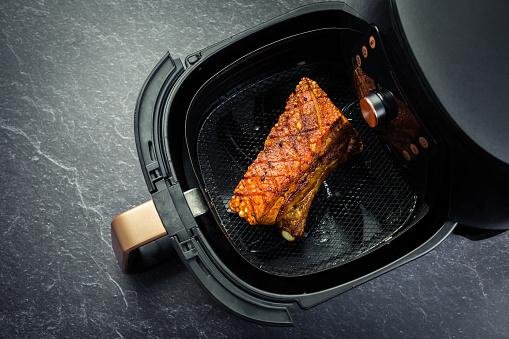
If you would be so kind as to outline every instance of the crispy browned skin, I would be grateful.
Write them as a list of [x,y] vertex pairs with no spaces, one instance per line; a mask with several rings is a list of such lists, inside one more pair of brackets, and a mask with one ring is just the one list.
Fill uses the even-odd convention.
[[278,223],[282,230],[290,234],[287,238],[299,237],[303,235],[310,206],[323,180],[337,165],[346,161],[350,155],[362,151],[362,144],[355,130],[316,82],[308,78],[302,78],[295,90],[289,97],[284,111],[266,139],[264,148],[250,166],[237,186],[229,203],[230,209],[253,225],[257,224],[270,225]]

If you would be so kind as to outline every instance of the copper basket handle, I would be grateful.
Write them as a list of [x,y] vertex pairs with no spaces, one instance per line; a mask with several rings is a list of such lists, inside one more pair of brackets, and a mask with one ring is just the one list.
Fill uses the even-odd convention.
[[129,272],[130,256],[134,251],[142,246],[160,238],[166,235],[167,233],[160,218],[152,200],[150,200],[118,215],[112,220],[111,227],[111,232],[112,246],[120,268],[125,272]]

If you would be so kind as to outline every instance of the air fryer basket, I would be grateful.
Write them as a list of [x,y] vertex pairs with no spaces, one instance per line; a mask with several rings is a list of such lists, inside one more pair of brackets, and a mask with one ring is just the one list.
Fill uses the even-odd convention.
[[[205,109],[196,144],[197,162],[195,170],[200,173],[202,187],[219,227],[236,250],[245,260],[257,268],[273,275],[292,277],[312,274],[336,267],[361,257],[379,248],[406,230],[414,219],[421,203],[418,193],[408,185],[386,147],[380,142],[375,133],[363,121],[356,101],[349,67],[342,53],[327,55],[322,42],[329,44],[343,44],[342,32],[336,29],[309,32],[290,37],[254,53],[248,59],[262,58],[267,54],[278,59],[278,50],[296,49],[284,67],[278,66],[260,68],[251,76],[233,71],[239,65],[232,65],[223,70],[222,74],[235,73],[235,80],[221,86],[229,89],[224,92]],[[359,132],[365,147],[363,153],[340,167],[326,179],[313,203],[308,220],[307,233],[303,238],[291,244],[283,239],[275,227],[267,226],[250,226],[242,219],[228,210],[227,204],[237,183],[263,146],[265,138],[284,108],[286,99],[303,75],[316,80]],[[316,46],[308,51],[299,50],[299,39],[308,39],[316,41]],[[207,86],[218,86],[213,80],[200,89],[205,91]],[[195,102],[201,97],[199,92],[195,98]]]

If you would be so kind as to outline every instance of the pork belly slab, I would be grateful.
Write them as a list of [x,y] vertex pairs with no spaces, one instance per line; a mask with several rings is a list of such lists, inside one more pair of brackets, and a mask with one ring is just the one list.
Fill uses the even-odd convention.
[[299,82],[294,92],[288,98],[285,109],[271,130],[265,142],[263,149],[249,167],[235,189],[229,204],[230,209],[252,225],[277,225],[285,239],[292,241],[304,234],[306,227],[306,221],[311,204],[315,197],[321,184],[329,173],[340,164],[345,162],[353,155],[362,151],[362,143],[356,131],[338,108],[333,103],[315,81],[305,77]]

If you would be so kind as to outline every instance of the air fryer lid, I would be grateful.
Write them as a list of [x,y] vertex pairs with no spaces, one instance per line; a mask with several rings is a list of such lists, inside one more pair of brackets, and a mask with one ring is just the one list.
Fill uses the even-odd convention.
[[509,11],[509,2],[502,0],[488,2],[455,0],[443,1],[393,0],[394,8],[402,33],[413,56],[436,99],[464,133],[482,149],[497,159],[509,164],[509,140],[507,136],[509,129],[509,121],[506,96],[509,91],[509,37],[507,33],[506,18]]

